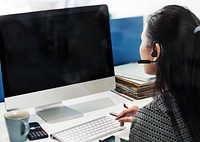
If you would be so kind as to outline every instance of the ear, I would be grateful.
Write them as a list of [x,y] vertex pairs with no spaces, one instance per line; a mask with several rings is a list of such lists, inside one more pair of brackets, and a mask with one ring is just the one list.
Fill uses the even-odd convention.
[[153,47],[152,56],[154,61],[158,60],[161,54],[161,44],[158,42],[154,42]]

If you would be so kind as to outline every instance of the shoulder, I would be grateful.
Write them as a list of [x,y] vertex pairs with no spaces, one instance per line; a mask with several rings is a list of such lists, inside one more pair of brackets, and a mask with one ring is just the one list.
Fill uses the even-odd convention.
[[132,123],[130,134],[130,141],[172,141],[176,141],[175,133],[173,127],[172,122],[171,124],[170,118],[166,112],[166,108],[165,106],[164,99],[161,95],[157,95],[152,102],[139,110],[136,115]]
[[[167,108],[165,104],[165,100],[163,96],[161,95],[157,95],[159,96],[154,97],[153,101],[140,109],[137,113],[136,115],[136,119],[140,120],[141,119],[145,121],[146,120],[154,122],[158,122],[162,123],[169,122],[170,120],[170,118],[167,112]],[[166,123],[168,124],[170,123]]]

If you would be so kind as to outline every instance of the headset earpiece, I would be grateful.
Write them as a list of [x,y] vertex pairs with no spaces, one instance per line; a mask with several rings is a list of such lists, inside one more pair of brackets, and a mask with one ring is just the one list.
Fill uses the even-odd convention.
[[157,55],[157,51],[155,50],[154,49],[151,53],[152,58],[153,57],[156,57]]
[[151,55],[152,57],[156,57],[157,55],[156,47],[156,43],[160,44],[158,43],[160,42],[154,41],[153,44],[153,52],[152,50]]
[[160,47],[160,53],[159,57],[155,60],[140,60],[139,59],[138,64],[151,64],[159,62],[161,54],[163,51],[162,45],[159,43],[161,42],[155,41],[153,43],[153,51],[151,53],[152,58],[153,57],[157,57],[156,43],[158,43]]

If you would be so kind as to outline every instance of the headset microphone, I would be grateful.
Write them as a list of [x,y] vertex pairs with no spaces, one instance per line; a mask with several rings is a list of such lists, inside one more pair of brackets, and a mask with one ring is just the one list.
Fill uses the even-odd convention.
[[[158,43],[160,46],[160,55],[162,51],[163,53],[163,49],[162,46],[158,41],[154,41],[153,44],[153,51],[151,52],[151,56],[154,57],[158,56],[157,55],[156,45],[154,44]],[[138,60],[138,64],[148,64],[157,63],[159,61],[159,57],[158,59],[154,61],[150,60]]]
[[155,61],[149,60],[138,60],[138,64],[149,64],[158,62],[156,59]]

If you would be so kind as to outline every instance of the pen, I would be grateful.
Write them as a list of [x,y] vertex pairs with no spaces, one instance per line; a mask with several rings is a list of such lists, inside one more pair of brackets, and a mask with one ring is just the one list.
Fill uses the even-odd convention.
[[113,116],[117,117],[118,114],[114,112],[110,112],[109,114]]
[[127,104],[126,106],[125,102],[123,106],[128,109]]
[[[114,112],[110,112],[109,114],[116,117],[118,116],[118,113]],[[127,109],[129,108],[127,106],[124,102],[123,106]]]

